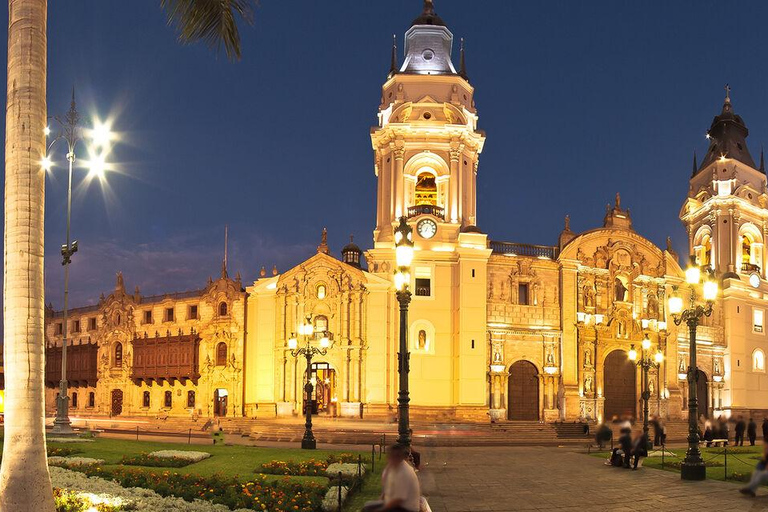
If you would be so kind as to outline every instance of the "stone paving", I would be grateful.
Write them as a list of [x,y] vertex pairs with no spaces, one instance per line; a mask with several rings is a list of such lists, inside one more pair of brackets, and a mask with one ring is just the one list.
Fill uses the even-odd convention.
[[634,471],[604,465],[604,460],[571,451],[567,448],[527,447],[476,447],[472,448],[425,448],[421,450],[424,467],[420,474],[422,489],[434,512],[545,510],[572,511],[639,511],[643,510],[666,511],[768,511],[768,488],[763,488],[755,499],[738,494],[739,484],[707,480],[703,482],[682,482],[676,473],[644,468]]

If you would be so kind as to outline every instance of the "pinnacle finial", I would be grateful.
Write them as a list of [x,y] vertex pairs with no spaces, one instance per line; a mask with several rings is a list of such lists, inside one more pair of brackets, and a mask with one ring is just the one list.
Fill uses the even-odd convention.
[[697,157],[696,151],[694,149],[693,156],[693,168],[692,170],[694,175],[696,174],[698,170]]
[[319,246],[317,248],[318,253],[320,253],[329,254],[330,252],[327,243],[327,228],[324,227],[322,231],[321,238],[321,242]]
[[730,84],[726,84],[724,88],[726,92],[725,102],[730,103],[730,93],[731,89],[729,85]]
[[465,55],[465,49],[464,40],[463,36],[460,40],[460,70],[459,75],[465,79],[468,79],[466,68]]
[[396,34],[393,34],[393,42],[391,55],[391,59],[390,76],[394,75],[398,71],[397,52],[397,38]]
[[423,13],[426,14],[435,14],[433,0],[424,0],[424,9]]
[[615,207],[617,210],[621,208],[621,201],[620,194],[621,193],[617,192],[615,198]]
[[765,167],[764,152],[764,148],[761,144],[760,164],[759,169],[759,170],[764,173],[765,173]]

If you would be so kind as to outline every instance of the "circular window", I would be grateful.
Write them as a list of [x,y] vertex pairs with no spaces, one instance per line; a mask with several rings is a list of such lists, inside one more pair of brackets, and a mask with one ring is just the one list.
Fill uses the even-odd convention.
[[432,115],[430,112],[424,112],[423,114],[423,118],[427,120],[431,119]]
[[427,49],[423,51],[422,55],[423,59],[428,61],[432,60],[434,56],[434,52],[430,49]]

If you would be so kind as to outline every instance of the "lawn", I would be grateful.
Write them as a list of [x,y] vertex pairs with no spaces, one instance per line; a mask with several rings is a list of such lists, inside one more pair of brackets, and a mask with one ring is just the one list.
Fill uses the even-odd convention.
[[[707,479],[726,480],[726,465],[727,467],[727,481],[748,481],[750,475],[762,454],[762,446],[745,446],[743,447],[729,447],[725,449],[721,447],[701,448],[702,457],[707,467]],[[642,460],[643,467],[659,469],[680,473],[680,464],[684,459],[687,448],[673,449],[666,448],[666,452],[671,452],[675,456],[656,457],[649,457]],[[609,452],[593,452],[593,456],[608,458]]]

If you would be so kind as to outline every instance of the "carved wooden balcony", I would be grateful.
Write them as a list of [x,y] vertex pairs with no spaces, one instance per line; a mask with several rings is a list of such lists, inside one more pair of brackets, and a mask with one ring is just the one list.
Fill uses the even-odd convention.
[[[81,387],[96,386],[98,378],[98,345],[94,343],[67,345],[67,379],[70,387]],[[61,379],[62,361],[62,346],[46,347],[45,378],[46,387],[58,387]]]
[[187,380],[196,380],[200,377],[199,370],[199,349],[200,337],[195,333],[186,335],[164,336],[137,338],[133,340],[133,358],[131,370],[131,378],[136,381],[149,381],[178,380],[183,382]]
[[525,256],[556,260],[559,254],[559,248],[556,246],[548,246],[524,244],[505,242],[490,241],[490,245],[493,253],[514,256]]

